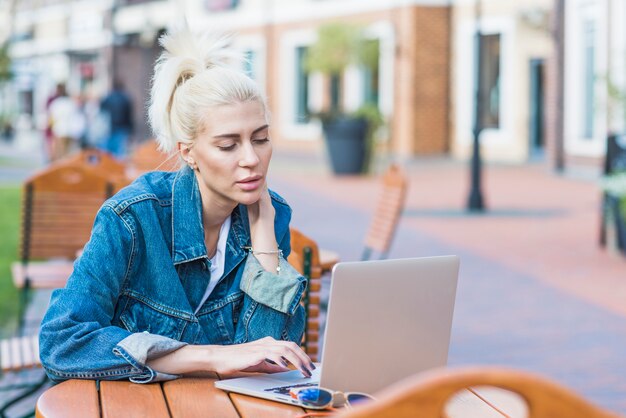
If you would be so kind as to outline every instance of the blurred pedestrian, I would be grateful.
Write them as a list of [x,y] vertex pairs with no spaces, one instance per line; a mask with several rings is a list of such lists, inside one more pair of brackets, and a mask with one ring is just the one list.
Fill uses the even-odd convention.
[[64,85],[59,85],[62,87],[58,89],[59,96],[53,99],[50,104],[48,114],[52,135],[50,161],[55,161],[68,155],[78,142],[79,138],[82,136],[85,125],[84,118],[76,101],[72,98],[68,96]]
[[47,98],[45,109],[46,109],[46,126],[44,132],[44,150],[46,157],[48,161],[54,161],[54,147],[53,142],[54,134],[53,136],[52,126],[53,122],[52,117],[50,113],[50,107],[53,101],[59,97],[66,95],[66,88],[64,83],[58,83],[53,94]]
[[110,124],[110,130],[109,135],[105,142],[104,147],[107,151],[119,158],[123,158],[125,154],[127,143],[133,128],[132,103],[129,96],[124,90],[124,86],[121,80],[116,79],[113,84],[113,90],[101,101],[101,111],[109,116]]

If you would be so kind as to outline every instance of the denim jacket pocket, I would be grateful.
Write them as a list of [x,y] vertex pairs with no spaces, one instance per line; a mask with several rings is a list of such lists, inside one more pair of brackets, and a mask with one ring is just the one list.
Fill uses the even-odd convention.
[[207,304],[199,311],[197,315],[207,340],[202,343],[211,344],[229,345],[234,343],[235,339],[235,332],[243,303],[244,293],[240,291],[237,291],[220,300]]
[[165,312],[157,305],[152,303],[146,299],[140,300],[133,297],[126,296],[127,300],[124,309],[119,316],[119,320],[124,328],[130,332],[135,333],[147,332],[153,334],[157,334],[168,337],[173,339],[180,340],[188,322],[182,318],[178,318]]

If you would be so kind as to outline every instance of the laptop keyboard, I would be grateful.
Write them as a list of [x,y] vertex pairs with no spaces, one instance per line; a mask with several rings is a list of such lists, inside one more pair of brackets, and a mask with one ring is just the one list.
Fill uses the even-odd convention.
[[264,391],[271,392],[284,395],[289,395],[291,389],[295,388],[304,387],[319,386],[319,383],[313,382],[308,382],[306,383],[277,387],[265,389]]

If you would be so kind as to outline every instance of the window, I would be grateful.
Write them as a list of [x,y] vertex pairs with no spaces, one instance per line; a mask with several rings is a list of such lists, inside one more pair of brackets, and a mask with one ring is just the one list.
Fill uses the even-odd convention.
[[244,67],[244,71],[252,80],[258,81],[254,70],[255,64],[256,55],[255,51],[249,49],[244,52],[244,59],[243,63]]
[[583,22],[583,41],[582,45],[583,49],[583,96],[582,107],[583,115],[582,119],[583,127],[583,137],[589,139],[593,137],[594,125],[594,107],[595,97],[594,90],[595,68],[595,40],[596,36],[595,29],[595,25],[593,20],[587,20]]
[[296,107],[295,118],[295,122],[300,124],[309,122],[310,116],[308,107],[309,97],[309,76],[305,70],[304,64],[308,47],[304,46],[300,46],[296,48],[295,60],[296,72],[295,83],[296,81],[295,92],[296,95],[295,100]]
[[481,128],[500,128],[500,34],[481,35],[481,66],[482,72],[480,76],[481,89],[480,93],[481,113]]

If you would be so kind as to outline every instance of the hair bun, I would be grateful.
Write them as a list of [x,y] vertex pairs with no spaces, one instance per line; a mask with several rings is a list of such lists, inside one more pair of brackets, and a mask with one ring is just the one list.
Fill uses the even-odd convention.
[[160,37],[159,42],[165,51],[165,58],[173,61],[177,61],[181,70],[181,76],[192,76],[206,69],[216,66],[228,66],[229,61],[238,58],[238,54],[228,48],[232,37],[224,34],[220,35],[212,34],[207,32],[203,33],[193,33],[189,28],[184,28],[171,33],[166,33]]
[[249,100],[254,98],[265,104],[264,98],[255,82],[244,73],[242,67],[237,65],[242,62],[242,54],[230,48],[232,37],[224,34],[218,35],[208,32],[193,32],[185,24],[161,36],[158,43],[165,49],[157,60],[153,77],[148,112],[149,121],[161,151],[174,151],[178,143],[190,144],[197,134],[200,120],[198,110],[212,105]]

